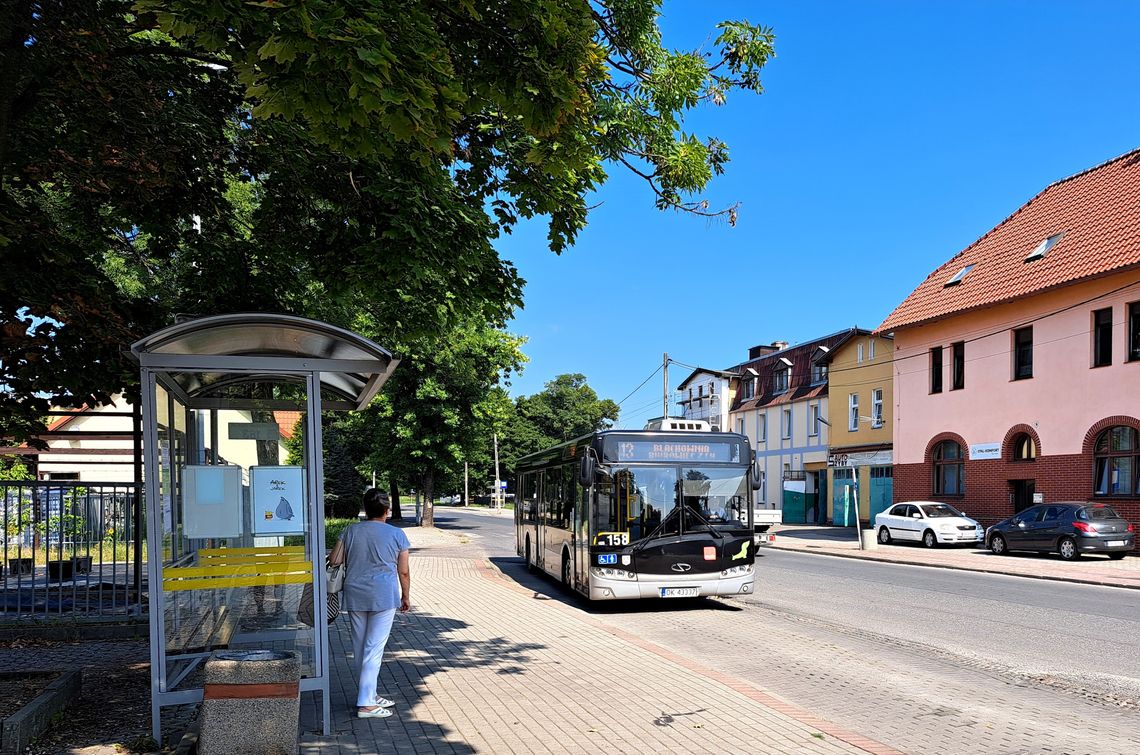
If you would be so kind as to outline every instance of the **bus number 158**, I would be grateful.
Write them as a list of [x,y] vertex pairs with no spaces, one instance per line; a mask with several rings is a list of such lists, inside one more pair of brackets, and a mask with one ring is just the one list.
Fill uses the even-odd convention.
[[596,535],[594,544],[602,546],[624,546],[629,544],[629,532],[601,532]]

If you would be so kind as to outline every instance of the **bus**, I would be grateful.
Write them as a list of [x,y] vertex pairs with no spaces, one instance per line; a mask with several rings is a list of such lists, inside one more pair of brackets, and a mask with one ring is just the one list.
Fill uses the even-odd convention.
[[718,596],[748,594],[754,590],[753,492],[759,488],[759,476],[746,435],[707,431],[609,430],[599,431],[520,458],[516,465],[516,549],[530,570],[540,570],[560,580],[568,588],[592,600]]

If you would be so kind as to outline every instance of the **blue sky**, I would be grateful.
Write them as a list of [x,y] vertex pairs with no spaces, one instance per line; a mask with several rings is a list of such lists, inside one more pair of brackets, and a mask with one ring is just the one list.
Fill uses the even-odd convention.
[[[704,109],[688,117],[686,131],[727,141],[733,160],[705,194],[715,207],[741,202],[738,226],[654,209],[652,196],[641,180],[614,166],[577,245],[557,257],[545,247],[545,223],[529,223],[496,244],[527,281],[524,306],[508,329],[530,338],[524,349],[531,361],[510,387],[514,395],[534,393],[558,373],[582,372],[601,396],[621,401],[660,364],[663,352],[685,363],[721,369],[745,359],[749,346],[780,340],[796,343],[855,325],[874,328],[930,271],[998,223],[1049,183],[1140,146],[1140,3],[1130,2],[742,2],[701,3],[666,1],[661,27],[667,46],[685,50],[712,43],[716,21],[736,17],[774,27],[777,56],[763,71],[763,95],[736,93],[725,107]],[[636,427],[662,411],[660,374],[624,402],[620,426]],[[690,372],[675,365],[669,372],[673,387]]]

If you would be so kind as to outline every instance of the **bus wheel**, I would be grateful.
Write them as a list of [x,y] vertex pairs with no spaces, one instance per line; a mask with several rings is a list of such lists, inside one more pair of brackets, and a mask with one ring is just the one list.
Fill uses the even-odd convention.
[[571,564],[570,559],[568,554],[564,554],[562,561],[562,569],[561,574],[563,583],[567,588],[571,588],[572,584]]
[[531,544],[529,536],[526,538],[524,554],[526,568],[528,572],[533,572],[534,570],[531,557]]

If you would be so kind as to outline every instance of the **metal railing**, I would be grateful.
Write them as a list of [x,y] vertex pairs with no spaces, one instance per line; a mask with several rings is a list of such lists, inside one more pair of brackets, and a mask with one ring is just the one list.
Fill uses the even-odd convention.
[[141,616],[145,576],[145,528],[141,514],[141,488],[133,483],[102,483],[54,480],[50,481],[0,481],[0,557],[4,575],[0,595],[0,617],[9,618],[75,615],[84,617]]

